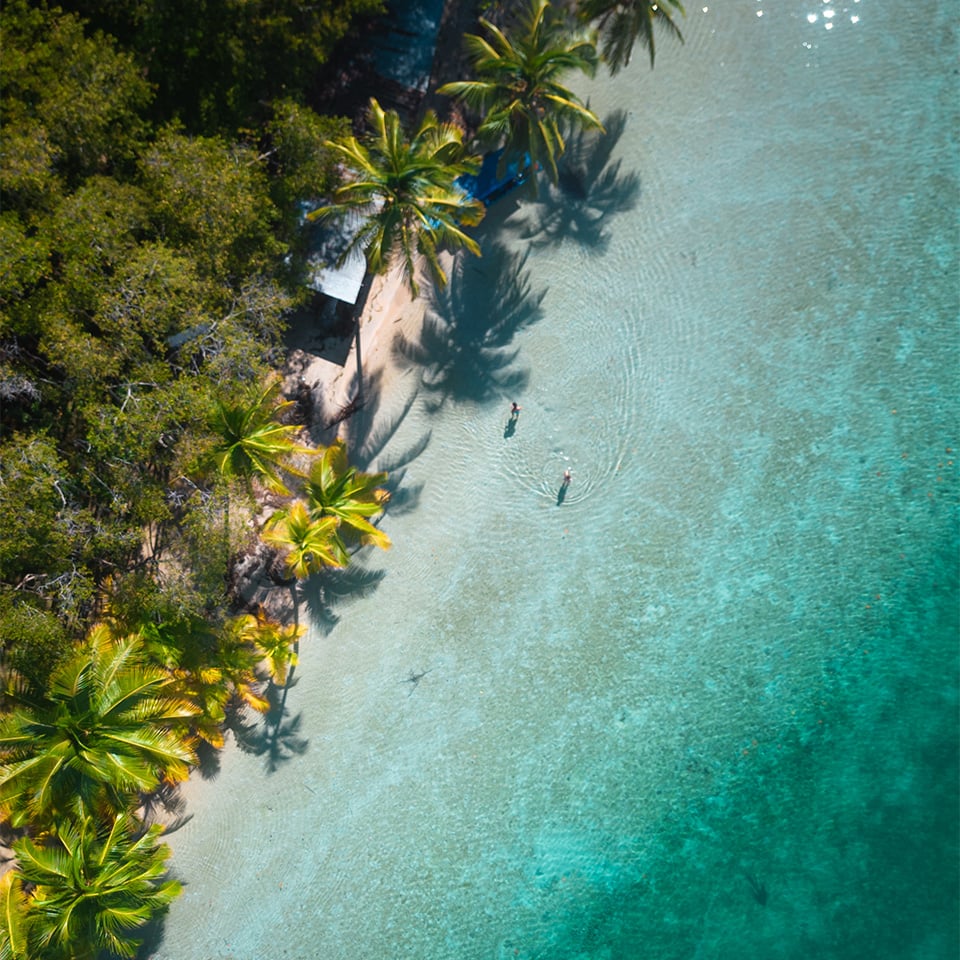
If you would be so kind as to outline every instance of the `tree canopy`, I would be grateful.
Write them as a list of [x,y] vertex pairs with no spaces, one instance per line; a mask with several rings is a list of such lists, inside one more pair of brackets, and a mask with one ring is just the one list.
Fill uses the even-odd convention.
[[[106,582],[149,564],[156,551],[143,551],[144,530],[154,530],[156,542],[187,556],[193,531],[216,521],[208,499],[197,485],[185,484],[217,410],[238,404],[261,385],[277,362],[286,312],[299,294],[296,232],[300,202],[335,176],[326,140],[344,130],[344,121],[315,115],[290,88],[282,100],[261,103],[262,122],[255,137],[222,124],[188,129],[178,122],[181,110],[159,104],[150,69],[179,71],[180,57],[164,62],[160,49],[152,49],[149,66],[133,37],[172,9],[161,3],[82,4],[84,17],[43,3],[12,0],[0,10],[5,53],[0,63],[0,102],[4,118],[4,147],[0,156],[0,599],[0,648],[7,647],[2,624],[24,606],[51,611],[79,638]],[[323,28],[327,54],[355,15],[376,10],[374,3],[347,3],[308,15],[314,30]],[[280,3],[195,5],[203,22],[223,6],[270,20],[296,5]]]
[[[0,955],[70,956],[132,953],[131,930],[164,906],[179,888],[159,880],[165,868],[151,832],[131,843],[140,796],[186,775],[200,745],[221,746],[230,709],[269,710],[266,685],[285,682],[295,658],[298,630],[260,615],[252,626],[231,597],[222,474],[275,472],[281,459],[298,450],[299,424],[273,420],[284,409],[269,382],[281,356],[285,316],[302,295],[302,203],[333,188],[339,171],[327,141],[345,134],[348,121],[311,111],[305,95],[315,72],[353,28],[383,8],[380,0],[338,0],[315,6],[286,0],[131,0],[49,3],[44,0],[9,0],[0,7],[2,146],[0,153],[0,819],[26,833],[16,852],[20,863],[1,883]],[[103,885],[103,897],[70,886]]]
[[265,122],[270,116],[268,104],[309,88],[319,68],[329,61],[342,41],[385,10],[384,0],[331,0],[310,4],[296,0],[61,0],[63,7],[87,18],[93,27],[111,35],[135,55],[155,93],[152,116],[179,119],[189,132],[230,132]]

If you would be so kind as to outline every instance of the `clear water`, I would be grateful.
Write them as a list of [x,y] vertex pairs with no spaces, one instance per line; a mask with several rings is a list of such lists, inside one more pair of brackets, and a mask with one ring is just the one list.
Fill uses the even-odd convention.
[[[604,142],[571,146],[579,172],[535,203],[501,205],[485,227],[486,258],[464,264],[448,296],[437,302],[408,372],[368,416],[354,444],[399,482],[386,524],[395,549],[364,558],[370,577],[310,598],[315,620],[278,735],[267,752],[226,751],[218,777],[191,786],[191,821],[169,838],[186,893],[170,910],[156,960],[319,958],[326,960],[558,960],[843,958],[954,960],[958,952],[958,438],[957,49],[951,0],[910,7],[884,0],[825,5],[809,0],[707,0],[710,9],[688,8],[684,48],[664,42],[653,74],[643,61],[581,89],[612,129]],[[511,399],[524,407],[512,436],[506,426]],[[560,499],[563,469],[574,479]]]

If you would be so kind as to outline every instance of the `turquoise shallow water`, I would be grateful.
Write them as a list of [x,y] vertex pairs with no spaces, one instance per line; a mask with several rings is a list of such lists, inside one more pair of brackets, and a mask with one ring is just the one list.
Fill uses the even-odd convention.
[[[581,87],[611,131],[602,142],[573,142],[564,189],[496,208],[484,228],[485,259],[461,264],[448,294],[436,300],[401,386],[364,414],[354,454],[391,471],[397,494],[384,524],[396,543],[390,554],[364,556],[366,579],[310,592],[314,624],[272,751],[226,751],[218,777],[191,786],[191,820],[169,838],[186,894],[171,908],[155,960],[322,958],[326,960],[558,960],[838,958],[953,960],[958,952],[958,408],[957,79],[953,5],[943,0],[916,9],[878,0],[837,4],[729,1],[688,9],[685,47],[662,46],[652,75],[640,59],[623,74]],[[524,406],[513,432],[507,422],[510,399]],[[561,498],[563,469],[574,479]]]

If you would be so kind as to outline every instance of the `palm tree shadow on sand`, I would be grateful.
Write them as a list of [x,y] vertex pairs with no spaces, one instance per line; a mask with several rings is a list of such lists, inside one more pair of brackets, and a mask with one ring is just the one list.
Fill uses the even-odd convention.
[[577,242],[590,253],[602,254],[608,246],[610,237],[609,219],[613,214],[632,209],[636,204],[641,191],[640,177],[634,173],[621,173],[622,160],[611,161],[612,153],[623,133],[627,122],[627,112],[618,110],[604,118],[605,135],[591,130],[571,133],[566,140],[566,150],[558,166],[558,183],[555,188],[542,173],[539,196],[529,203],[530,214],[518,220],[515,228],[519,237],[538,247],[548,246],[565,240]]
[[395,361],[421,368],[421,387],[432,397],[427,408],[436,413],[447,400],[484,402],[522,391],[528,380],[528,372],[513,367],[518,351],[508,346],[518,331],[540,319],[545,291],[533,292],[525,265],[527,254],[513,253],[494,239],[484,239],[482,262],[461,254],[455,259],[447,287],[433,290],[418,342],[400,336],[394,344]]
[[237,713],[230,717],[227,728],[233,733],[238,748],[243,752],[265,757],[267,773],[273,773],[285,762],[306,752],[310,742],[299,735],[303,715],[288,716],[286,702],[289,691],[297,684],[291,668],[285,685],[281,688],[271,682],[263,693],[270,704],[269,711],[251,720],[249,713]]
[[[389,475],[384,486],[391,495],[380,523],[389,524],[389,518],[415,509],[423,486],[407,481],[406,469],[429,445],[431,434],[427,431],[402,448],[397,446],[397,435],[416,399],[416,390],[408,397],[400,408],[386,412],[382,405],[382,375],[377,371],[365,376],[363,403],[340,411],[321,411],[310,437],[315,444],[328,445],[341,433],[345,438],[351,464],[363,471],[385,472]],[[299,584],[294,608],[305,602],[309,623],[327,635],[340,620],[337,608],[350,601],[371,595],[385,575],[383,571],[363,566],[376,554],[347,539],[351,555],[350,565],[344,569],[328,568]],[[358,377],[354,375],[351,392],[355,395]]]

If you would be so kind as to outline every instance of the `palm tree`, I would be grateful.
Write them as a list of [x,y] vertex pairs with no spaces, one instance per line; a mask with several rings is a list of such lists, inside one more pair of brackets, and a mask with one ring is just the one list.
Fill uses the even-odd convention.
[[311,454],[312,450],[295,442],[291,437],[300,430],[299,426],[279,423],[279,416],[293,405],[294,401],[277,402],[279,383],[270,381],[255,397],[233,401],[216,400],[208,424],[216,439],[201,461],[204,472],[212,466],[216,474],[226,482],[223,521],[223,546],[225,553],[225,567],[229,572],[231,553],[230,495],[232,483],[239,482],[249,493],[253,479],[258,478],[273,492],[290,495],[281,475],[281,469],[296,473],[289,459],[297,454]]
[[436,92],[458,98],[484,116],[478,131],[479,137],[506,144],[503,165],[511,158],[528,167],[545,166],[554,184],[558,180],[557,161],[566,148],[560,125],[566,123],[576,127],[603,130],[601,122],[560,80],[568,72],[578,70],[592,77],[597,65],[596,49],[590,37],[572,32],[552,9],[548,0],[529,0],[515,36],[511,36],[486,19],[479,18],[490,39],[468,34],[465,39],[478,79],[444,84]]
[[389,537],[370,522],[370,518],[381,515],[390,493],[378,486],[386,481],[387,473],[367,474],[348,464],[345,444],[339,437],[334,443],[321,451],[307,478],[306,489],[310,514],[315,519],[330,517],[336,518],[338,525],[333,537],[339,555],[346,556],[346,546],[342,539],[341,531],[344,525],[352,529],[363,545],[371,544],[387,550],[392,545]]
[[0,720],[0,814],[17,827],[29,822],[38,827],[54,824],[67,815],[83,816],[122,809],[138,791],[150,792],[163,780],[184,780],[196,758],[193,750],[173,728],[199,711],[195,704],[171,691],[172,679],[165,671],[144,661],[142,640],[136,634],[116,641],[106,627],[98,624],[90,633],[88,645],[54,670],[46,699],[36,703],[21,697],[19,706]]
[[269,619],[260,608],[255,615],[245,615],[242,629],[259,653],[267,662],[271,678],[277,686],[282,687],[286,684],[288,671],[297,665],[298,659],[296,647],[300,637],[306,632],[306,628],[295,624],[284,626],[276,621]]
[[439,247],[464,248],[479,256],[479,245],[461,229],[481,221],[485,209],[479,201],[470,200],[454,183],[461,174],[477,172],[477,162],[465,156],[461,131],[453,125],[439,122],[434,112],[428,112],[410,139],[406,137],[396,110],[384,111],[376,99],[371,99],[368,114],[372,132],[361,141],[351,136],[326,144],[340,156],[350,176],[334,193],[333,202],[310,213],[310,219],[342,220],[360,213],[361,224],[341,258],[342,263],[353,249],[363,249],[371,274],[382,274],[398,259],[412,294],[417,297],[416,256],[423,256],[435,281],[442,287],[447,279],[438,259]]
[[139,628],[148,657],[167,671],[172,681],[169,691],[197,705],[198,713],[172,726],[192,746],[202,741],[219,750],[224,744],[223,724],[227,718],[227,708],[234,697],[260,713],[269,711],[270,703],[259,692],[260,681],[256,673],[259,657],[249,638],[229,620],[218,630],[202,618],[196,617],[172,623],[144,623]]
[[29,838],[21,838],[12,845],[18,860],[16,872],[32,885],[24,916],[28,956],[68,960],[94,960],[105,949],[120,957],[133,958],[140,943],[132,934],[170,904],[182,890],[177,880],[162,880],[169,848],[156,842],[163,828],[157,824],[136,838],[132,834],[136,824],[128,813],[119,813],[102,829],[92,816],[62,823],[55,844],[41,846]]
[[260,713],[268,713],[272,703],[260,692],[263,682],[256,672],[261,656],[256,647],[247,614],[229,618],[221,630],[215,659],[218,666],[232,686],[233,696],[242,704]]
[[294,401],[276,402],[280,384],[272,381],[252,400],[234,402],[216,401],[209,424],[216,438],[207,459],[215,468],[217,473],[227,481],[237,480],[248,483],[255,477],[261,479],[271,490],[283,494],[289,493],[281,477],[281,466],[289,470],[289,459],[296,454],[309,454],[312,450],[295,442],[291,437],[301,429],[299,425],[287,425],[279,422],[278,416],[293,405]]
[[312,517],[303,501],[297,500],[290,507],[276,511],[269,519],[261,537],[267,544],[286,550],[285,566],[288,574],[299,579],[305,579],[325,566],[342,567],[347,565],[349,558],[336,534],[339,521],[335,516]]
[[579,0],[577,10],[581,19],[588,22],[596,22],[600,32],[602,55],[612,75],[629,64],[635,42],[639,40],[649,51],[651,69],[655,64],[655,25],[670,32],[683,42],[683,37],[680,30],[672,18],[671,7],[684,16],[686,11],[679,0]]

